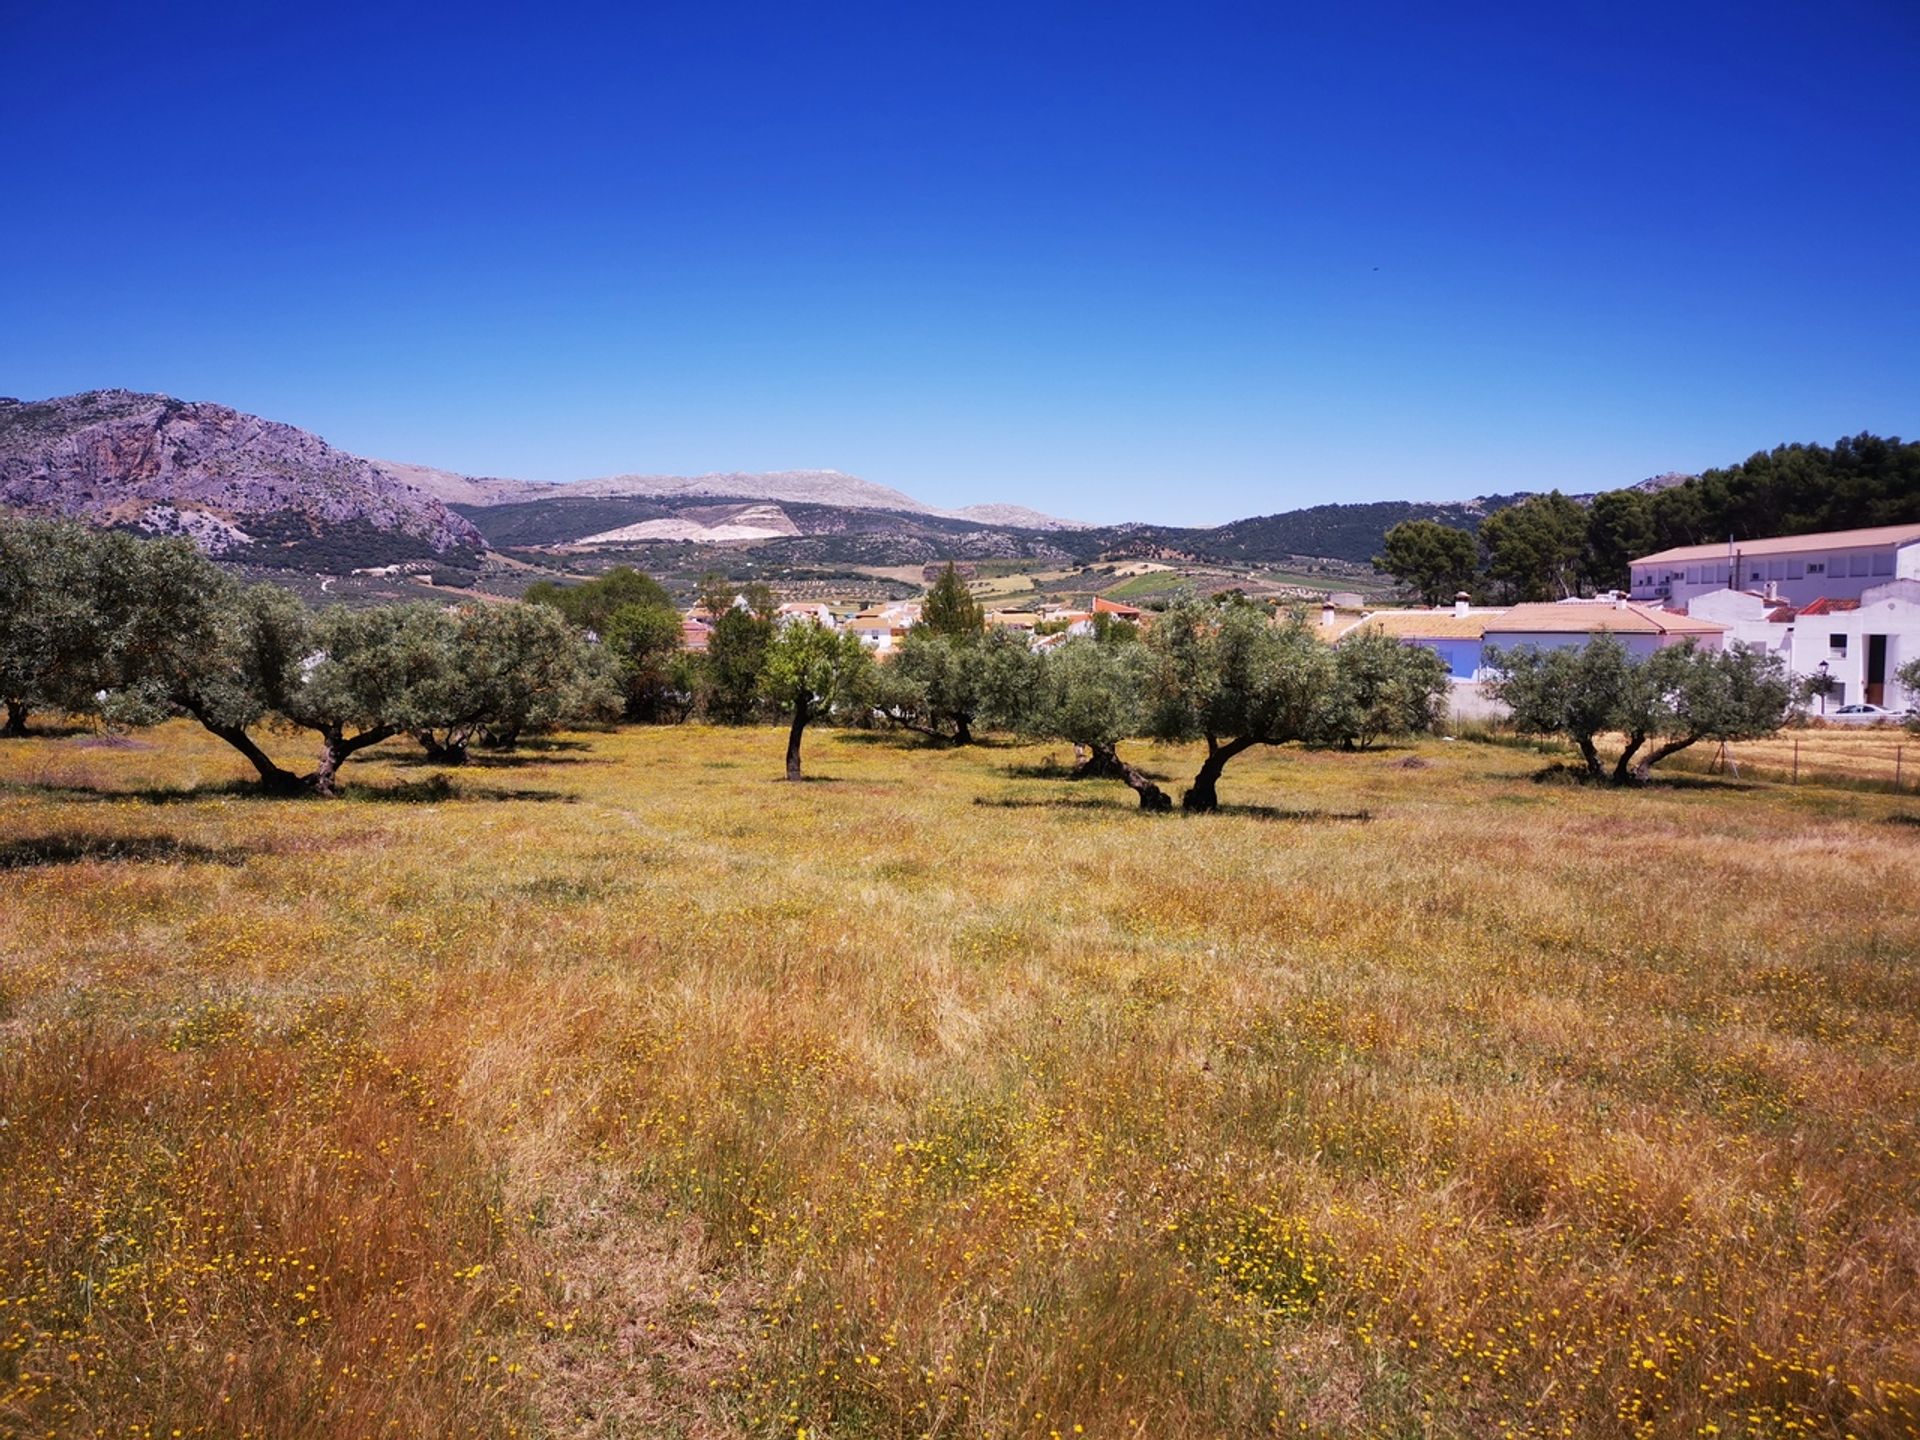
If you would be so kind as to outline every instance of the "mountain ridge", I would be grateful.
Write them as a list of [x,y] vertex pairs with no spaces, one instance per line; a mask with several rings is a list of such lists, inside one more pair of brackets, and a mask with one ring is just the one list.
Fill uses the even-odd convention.
[[[160,534],[188,535],[222,558],[331,572],[415,560],[472,567],[487,549],[502,547],[559,551],[673,544],[748,545],[796,563],[917,563],[939,559],[1028,559],[1050,563],[1086,563],[1139,556],[1204,563],[1263,564],[1305,557],[1369,564],[1387,527],[1406,519],[1425,518],[1474,530],[1487,513],[1523,498],[1517,494],[1451,502],[1390,501],[1305,507],[1199,528],[1136,523],[1096,526],[1001,502],[942,509],[885,485],[833,470],[718,472],[694,477],[632,473],[575,481],[535,482],[355,456],[302,429],[215,404],[127,390],[98,390],[40,401],[0,400],[0,505],[57,512]],[[1643,485],[1674,483],[1665,475]]]

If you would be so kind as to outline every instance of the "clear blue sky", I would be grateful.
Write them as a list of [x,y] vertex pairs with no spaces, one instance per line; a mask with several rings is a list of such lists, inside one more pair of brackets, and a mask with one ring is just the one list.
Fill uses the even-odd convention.
[[1701,4],[790,5],[37,4],[0,0],[0,393],[31,397],[116,385],[219,401],[310,428],[348,450],[480,473],[556,479],[611,473],[837,467],[945,504],[1014,499],[1084,518],[1205,522],[1331,500],[1452,497],[1519,488],[1589,489],[1729,461],[1784,440],[1920,431],[1920,7],[1911,0]]

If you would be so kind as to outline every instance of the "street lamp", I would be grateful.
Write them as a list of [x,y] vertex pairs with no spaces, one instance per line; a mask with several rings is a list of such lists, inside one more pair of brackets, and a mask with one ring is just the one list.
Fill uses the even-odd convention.
[[1818,682],[1822,717],[1826,712],[1826,699],[1831,686],[1830,666],[1828,660],[1821,660],[1817,666],[1819,678]]

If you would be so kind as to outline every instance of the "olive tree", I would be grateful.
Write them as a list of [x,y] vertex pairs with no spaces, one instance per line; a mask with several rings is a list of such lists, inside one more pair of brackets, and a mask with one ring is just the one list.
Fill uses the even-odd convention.
[[1911,701],[1906,722],[1907,729],[1920,735],[1920,656],[1896,669],[1895,679],[1905,690]]
[[38,707],[75,711],[89,709],[100,678],[99,627],[93,609],[97,552],[91,533],[77,523],[0,514],[0,701],[5,705],[4,736],[25,736],[29,714]]
[[[1576,745],[1588,777],[1620,784],[1643,782],[1655,764],[1702,741],[1728,742],[1771,735],[1784,724],[1794,691],[1780,658],[1747,646],[1707,651],[1689,640],[1636,659],[1615,636],[1603,632],[1580,648],[1489,650],[1485,662],[1496,674],[1488,690],[1511,709],[1513,725],[1523,733],[1564,737]],[[1622,735],[1622,747],[1609,768],[1598,747],[1602,736]]]
[[954,634],[919,625],[910,630],[896,653],[874,675],[873,710],[890,723],[936,740],[962,745],[973,743],[975,723],[995,704],[994,690],[1006,673],[1013,656],[1027,653],[1025,638],[1003,630]]
[[1116,778],[1136,792],[1141,810],[1163,812],[1172,810],[1171,797],[1117,753],[1120,742],[1143,734],[1148,720],[1146,695],[1150,659],[1144,646],[1078,636],[1040,657],[1016,728],[1039,738],[1064,740],[1087,748],[1088,758],[1075,770],[1076,778]]
[[1443,718],[1450,685],[1448,665],[1430,649],[1401,643],[1397,638],[1377,631],[1363,631],[1342,640],[1335,650],[1332,678],[1318,706],[1313,737],[1321,743],[1365,749],[1384,736],[1415,734],[1432,730]]
[[1209,812],[1218,809],[1217,782],[1230,759],[1257,745],[1276,745],[1311,738],[1335,667],[1331,652],[1297,616],[1277,623],[1253,605],[1218,605],[1183,596],[1167,608],[1148,633],[1148,733],[1165,740],[1204,740],[1207,754],[1181,802],[1188,811]]
[[463,764],[474,739],[482,736],[497,748],[509,748],[525,734],[546,731],[568,722],[609,718],[618,713],[618,699],[609,667],[555,609],[540,604],[468,605],[440,626],[440,640],[446,652],[412,697],[412,733],[437,763]]
[[812,721],[860,706],[867,698],[862,692],[872,666],[871,656],[855,635],[832,631],[814,620],[782,626],[767,645],[758,676],[762,694],[770,701],[789,709],[790,721],[786,761],[786,780],[802,780],[801,747],[804,731]]

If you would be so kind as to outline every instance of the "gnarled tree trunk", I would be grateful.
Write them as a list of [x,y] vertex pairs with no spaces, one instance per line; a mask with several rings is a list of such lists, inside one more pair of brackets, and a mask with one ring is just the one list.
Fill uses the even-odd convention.
[[29,708],[25,700],[6,700],[6,719],[3,734],[9,738],[24,738],[28,733],[27,722]]
[[361,749],[381,742],[399,732],[399,726],[383,725],[359,733],[351,737],[344,736],[344,727],[333,727],[322,731],[323,745],[318,768],[305,779],[305,784],[317,795],[331,798],[338,795],[337,772],[342,764]]
[[811,695],[805,692],[796,693],[786,755],[786,781],[795,782],[802,780],[801,751],[803,732],[811,717]]
[[1089,747],[1090,754],[1072,773],[1072,779],[1100,778],[1117,779],[1129,786],[1138,796],[1140,809],[1151,812],[1169,812],[1172,808],[1171,797],[1136,768],[1118,756],[1117,747],[1096,744]]
[[1206,813],[1218,810],[1217,782],[1228,761],[1252,745],[1255,741],[1243,737],[1223,743],[1217,742],[1213,736],[1207,736],[1207,755],[1190,786],[1182,796],[1182,808],[1190,812]]
[[453,766],[464,765],[468,760],[468,741],[466,737],[457,733],[450,733],[448,739],[443,742],[429,730],[414,731],[414,737],[424,749],[430,763]]
[[262,787],[269,792],[284,794],[296,793],[304,788],[301,778],[279,766],[255,742],[244,726],[216,722],[195,704],[185,704],[184,708],[210,733],[223,740],[242,754],[256,769]]

